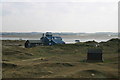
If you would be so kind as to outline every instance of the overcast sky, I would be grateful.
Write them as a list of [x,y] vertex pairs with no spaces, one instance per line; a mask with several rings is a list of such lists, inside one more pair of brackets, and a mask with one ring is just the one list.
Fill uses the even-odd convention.
[[2,3],[0,3],[2,10],[2,16],[0,13],[0,17],[2,17],[2,31],[5,32],[44,32],[48,31],[57,32],[117,32],[118,30],[118,4],[117,0],[75,0],[63,0],[59,1],[51,0],[43,0],[45,1],[37,0],[10,0],[12,1],[6,0],[2,1]]

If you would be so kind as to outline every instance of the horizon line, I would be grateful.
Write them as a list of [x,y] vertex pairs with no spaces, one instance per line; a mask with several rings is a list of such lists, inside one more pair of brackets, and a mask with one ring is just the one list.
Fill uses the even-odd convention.
[[47,32],[58,33],[120,33],[119,31],[117,32],[105,31],[101,32],[103,31],[95,32],[71,32],[67,31],[69,32],[65,31],[64,32],[54,31],[24,31],[20,32],[16,31],[2,31],[4,32],[0,32],[1,33],[43,33]]

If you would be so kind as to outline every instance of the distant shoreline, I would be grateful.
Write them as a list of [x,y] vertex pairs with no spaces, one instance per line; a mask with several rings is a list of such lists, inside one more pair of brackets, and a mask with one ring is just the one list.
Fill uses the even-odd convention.
[[[106,42],[113,39],[120,39],[118,38],[110,38],[112,39],[102,40],[101,41],[93,40],[91,39],[90,41],[90,39],[85,41],[79,41],[81,42],[85,42],[94,41],[99,43],[102,42]],[[25,41],[27,40],[21,39],[0,39],[0,41]],[[67,43],[65,40],[66,44],[72,44],[76,43],[73,39],[73,43],[71,40],[71,42],[67,41]],[[35,39],[33,40],[38,40],[39,39]],[[30,39],[32,40],[34,39]],[[29,40],[29,39],[28,38],[28,40]],[[63,38],[63,40],[64,40],[64,39]]]
[[[93,41],[93,40],[97,42],[100,42],[109,40],[113,38],[118,38],[118,33],[106,32],[100,32],[98,33],[53,33],[54,36],[58,36],[62,37],[63,41],[65,41],[67,43],[75,43],[75,40],[80,40],[80,42]],[[42,33],[34,32],[30,32],[32,33],[2,33],[2,35],[0,35],[0,40],[40,40],[41,36],[42,38]]]

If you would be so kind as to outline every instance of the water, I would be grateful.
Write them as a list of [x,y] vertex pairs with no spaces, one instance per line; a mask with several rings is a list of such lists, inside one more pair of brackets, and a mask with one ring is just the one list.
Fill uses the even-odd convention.
[[[79,38],[81,37],[74,38],[70,38],[64,37],[62,38],[64,42],[65,41],[67,43],[75,43],[75,40],[80,40],[80,42],[93,41],[93,40],[99,42],[103,41],[107,41],[113,38],[118,38],[116,37],[109,37],[99,38],[101,37],[95,38],[89,38],[91,37],[85,38]],[[40,38],[28,37],[24,38],[26,37],[23,38],[17,37],[0,37],[0,40],[40,40]]]

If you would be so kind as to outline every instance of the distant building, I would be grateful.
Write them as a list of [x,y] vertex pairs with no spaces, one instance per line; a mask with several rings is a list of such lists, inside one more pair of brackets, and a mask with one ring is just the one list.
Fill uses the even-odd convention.
[[43,35],[40,40],[41,40],[42,44],[45,45],[50,45],[61,44],[65,44],[65,43],[62,39],[61,37],[56,36],[52,36],[52,33],[51,32],[47,32],[45,36],[43,33]]
[[25,43],[25,47],[28,48],[33,47],[39,45],[50,45],[61,44],[65,44],[65,43],[62,39],[62,38],[57,36],[53,36],[51,32],[46,32],[46,34],[42,34],[44,35],[39,39],[41,40],[27,40]]
[[87,61],[101,61],[102,63],[103,60],[102,55],[103,53],[101,49],[97,49],[91,48],[93,49],[88,49],[87,56]]
[[27,40],[25,43],[25,48],[28,48],[37,46],[42,44],[40,40]]
[[81,41],[79,40],[75,40],[76,43],[79,43]]

